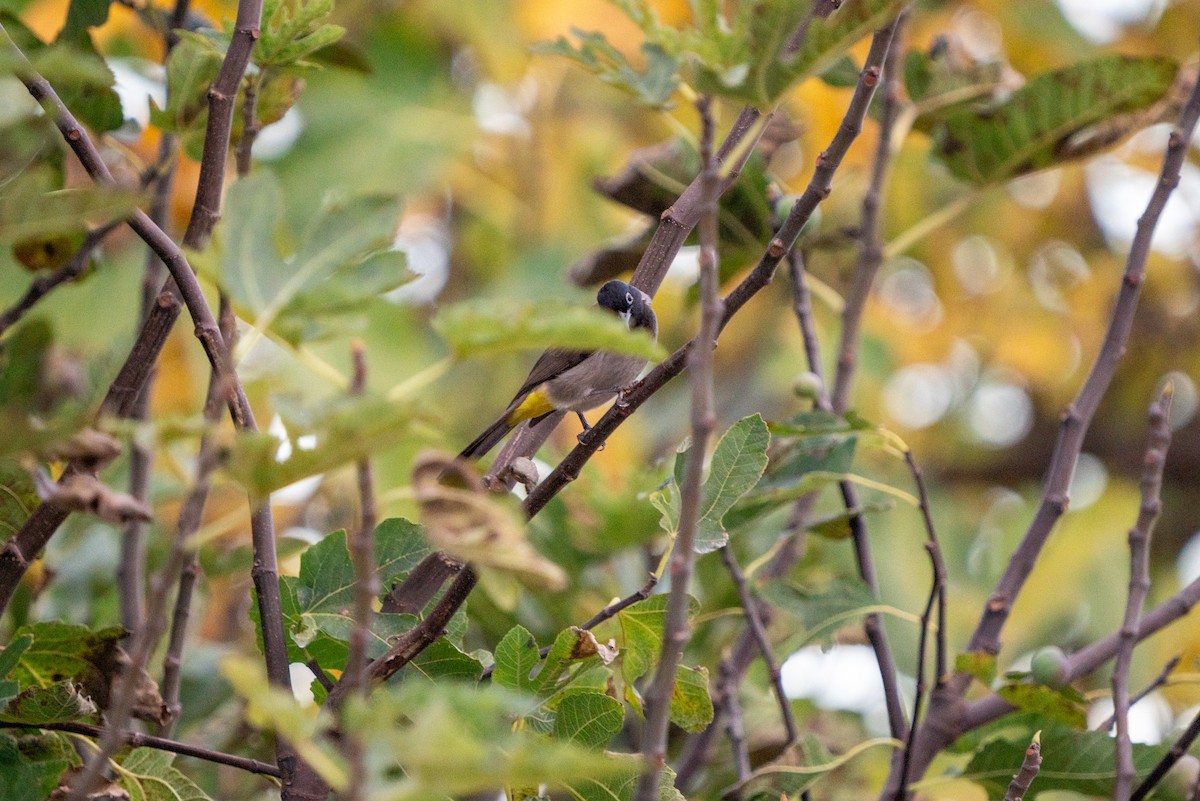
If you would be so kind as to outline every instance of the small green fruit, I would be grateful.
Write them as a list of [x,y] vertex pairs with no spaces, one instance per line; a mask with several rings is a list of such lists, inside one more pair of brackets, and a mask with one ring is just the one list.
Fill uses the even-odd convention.
[[822,380],[819,376],[812,372],[805,372],[800,374],[794,379],[792,387],[793,393],[798,397],[812,399],[819,398],[824,389],[824,385]]
[[1031,662],[1031,675],[1035,682],[1056,689],[1061,688],[1067,684],[1066,656],[1062,649],[1056,646],[1049,646],[1038,650],[1033,656]]

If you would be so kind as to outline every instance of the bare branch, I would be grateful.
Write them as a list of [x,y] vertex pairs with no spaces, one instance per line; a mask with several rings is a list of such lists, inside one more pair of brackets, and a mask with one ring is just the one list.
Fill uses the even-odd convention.
[[1014,776],[1004,796],[1004,801],[1022,801],[1030,785],[1039,772],[1042,761],[1040,746],[1040,731],[1033,736],[1030,746],[1027,748],[1021,768]]
[[[232,767],[249,772],[276,778],[281,778],[279,767],[253,759],[216,751],[210,749],[156,736],[147,735],[131,731],[120,733],[121,743],[135,748],[146,747],[178,754]],[[66,722],[46,724],[28,724],[12,722],[0,722],[0,728],[37,729],[73,733],[91,737],[101,737],[103,727],[91,724],[75,722]]]
[[1124,619],[1119,634],[1119,645],[1112,674],[1113,699],[1116,730],[1116,778],[1114,786],[1114,801],[1128,801],[1136,774],[1129,731],[1128,713],[1130,704],[1129,673],[1134,648],[1137,642],[1143,608],[1150,586],[1149,563],[1149,546],[1153,528],[1161,509],[1161,490],[1164,466],[1171,436],[1168,419],[1173,390],[1169,383],[1149,409],[1149,432],[1141,480],[1141,504],[1137,519],[1128,536],[1130,552],[1130,579]]
[[671,581],[664,621],[663,644],[655,674],[646,694],[646,718],[641,747],[646,763],[635,797],[640,801],[652,801],[657,798],[659,776],[665,763],[671,699],[682,654],[690,635],[688,616],[689,592],[695,557],[694,545],[702,497],[702,481],[707,447],[716,423],[713,396],[713,355],[723,310],[719,294],[718,221],[720,188],[717,162],[712,150],[714,129],[709,98],[703,97],[697,104],[701,120],[700,152],[702,168],[699,184],[701,193],[699,226],[701,318],[698,345],[689,352],[688,365],[691,384],[691,446],[687,455],[681,487],[679,523],[668,566]]

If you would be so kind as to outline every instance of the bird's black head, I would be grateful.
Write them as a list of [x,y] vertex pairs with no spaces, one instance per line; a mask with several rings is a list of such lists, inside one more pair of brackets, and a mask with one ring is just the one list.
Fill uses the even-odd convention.
[[632,310],[639,299],[640,292],[625,282],[618,280],[613,280],[604,284],[597,293],[597,302],[599,306],[621,315],[628,315]]
[[648,296],[643,292],[627,283],[619,280],[612,280],[602,286],[597,295],[597,302],[599,306],[617,313],[630,328],[647,328],[656,331],[655,315]]

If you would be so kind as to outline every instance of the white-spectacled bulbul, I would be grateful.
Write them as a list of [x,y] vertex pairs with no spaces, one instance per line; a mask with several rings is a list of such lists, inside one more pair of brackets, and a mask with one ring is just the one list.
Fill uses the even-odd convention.
[[[502,415],[463,450],[459,456],[470,459],[482,457],[513,428],[525,420],[536,422],[555,411],[571,411],[577,414],[585,428],[589,427],[582,413],[609,400],[635,380],[648,361],[644,358],[598,351],[594,352],[550,349],[540,357]],[[649,296],[639,289],[619,280],[612,280],[602,286],[597,295],[597,305],[620,316],[630,329],[644,329],[656,340],[658,331],[657,319]]]

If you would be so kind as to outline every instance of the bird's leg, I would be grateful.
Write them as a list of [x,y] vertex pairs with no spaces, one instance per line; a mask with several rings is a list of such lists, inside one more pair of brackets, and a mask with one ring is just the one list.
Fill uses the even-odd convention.
[[[593,427],[588,422],[582,412],[577,411],[576,414],[584,430],[577,435],[577,440],[582,443]],[[604,450],[605,444],[602,442],[597,450]]]

